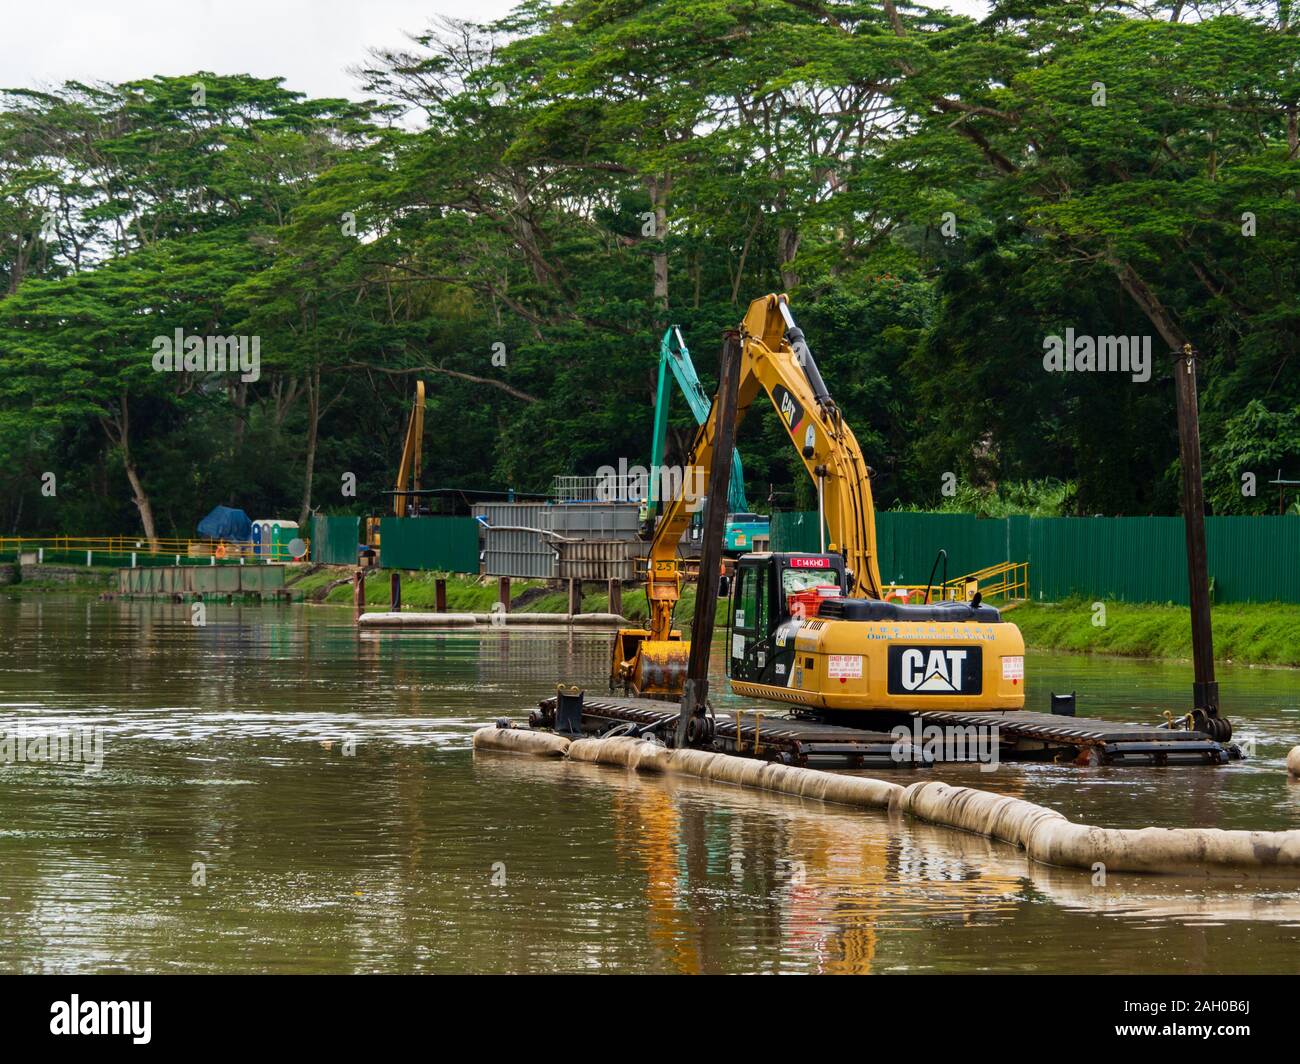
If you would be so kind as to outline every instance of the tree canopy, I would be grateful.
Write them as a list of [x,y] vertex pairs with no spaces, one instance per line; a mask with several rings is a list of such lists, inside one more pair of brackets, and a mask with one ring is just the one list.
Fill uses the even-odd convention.
[[[553,476],[648,460],[659,334],[678,324],[710,386],[720,339],[756,295],[787,290],[827,381],[872,462],[878,503],[923,508],[992,494],[1015,500],[1043,485],[1058,512],[1136,514],[1178,511],[1172,352],[1191,343],[1199,357],[1208,500],[1217,513],[1269,513],[1277,503],[1263,485],[1278,473],[1300,480],[1297,247],[1300,222],[1300,44],[1289,4],[1003,1],[982,21],[895,0],[527,0],[497,24],[443,20],[412,36],[407,49],[371,53],[356,70],[366,101],[308,99],[277,80],[213,73],[3,92],[0,110],[0,525],[8,532],[185,534],[217,502],[269,517],[379,510],[393,477],[415,379],[427,381],[425,485],[545,492]],[[741,433],[751,500],[791,508],[811,499],[799,462],[770,418],[752,417]],[[1047,371],[1044,344],[1065,335],[1150,350],[1151,374]],[[201,360],[158,373],[154,353],[169,338],[256,338],[256,374]],[[676,448],[689,438],[689,415],[678,410]],[[43,473],[55,472],[57,495],[42,492]]]

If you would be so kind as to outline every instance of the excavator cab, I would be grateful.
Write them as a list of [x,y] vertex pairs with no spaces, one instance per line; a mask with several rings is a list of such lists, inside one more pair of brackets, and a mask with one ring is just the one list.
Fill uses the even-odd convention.
[[727,676],[739,680],[784,686],[794,659],[793,633],[804,621],[817,616],[822,603],[847,594],[847,578],[842,557],[836,554],[780,553],[745,554],[736,563],[729,606],[729,644]]

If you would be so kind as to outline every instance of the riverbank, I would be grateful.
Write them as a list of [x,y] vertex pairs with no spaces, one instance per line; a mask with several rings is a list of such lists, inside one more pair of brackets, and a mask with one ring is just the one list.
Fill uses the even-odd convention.
[[[1186,606],[1105,602],[1105,624],[1093,624],[1098,615],[1091,600],[1078,599],[1055,603],[1025,602],[1005,615],[1019,626],[1030,649],[1102,654],[1149,659],[1186,660],[1191,657],[1190,628]],[[1300,667],[1300,604],[1231,604],[1212,608],[1216,660],[1238,664]],[[291,571],[285,586],[305,603],[350,607],[352,603],[351,568],[323,565],[298,576]],[[498,596],[497,580],[447,574],[447,610],[456,613],[490,613]],[[567,593],[540,580],[513,580],[511,613],[558,614],[567,612]],[[0,594],[64,591],[98,594],[112,587],[112,570],[83,570],[84,584],[45,579],[0,585]],[[435,587],[438,574],[406,571],[402,576],[403,609],[430,612],[436,609]],[[368,608],[385,609],[390,601],[388,573],[381,569],[369,574],[365,595]],[[621,614],[631,622],[644,622],[648,615],[644,589],[623,588]],[[602,584],[587,583],[580,613],[609,613],[608,596]],[[695,587],[686,585],[676,611],[676,625],[688,631],[694,614]],[[719,602],[716,623],[726,624],[725,603]]]
[[[1030,648],[1160,659],[1191,659],[1191,635],[1188,611],[1185,606],[1104,602],[1104,618],[1091,601],[1071,600],[1058,603],[1024,603],[1008,613],[1006,618],[1019,626]],[[1225,604],[1212,609],[1215,660],[1240,664],[1300,667],[1300,604]]]
[[[303,601],[316,604],[351,606],[353,593],[349,570],[339,567],[326,567],[296,580],[287,580],[288,589],[302,594]],[[485,579],[466,576],[446,575],[446,610],[455,613],[488,613],[499,598],[496,578]],[[568,611],[567,591],[549,586],[542,580],[511,580],[511,613],[562,614]],[[436,581],[440,574],[404,571],[402,575],[402,604],[404,610],[419,611],[436,609]],[[370,574],[366,586],[366,605],[372,608],[386,608],[389,603],[390,589],[388,572],[381,569]],[[622,616],[633,622],[642,622],[648,618],[645,590],[624,587],[622,594]],[[579,613],[609,613],[609,597],[603,585],[587,582]],[[686,585],[676,611],[678,626],[689,628],[695,605],[695,587]],[[725,622],[725,604],[720,602],[717,615],[718,622]]]
[[110,568],[47,564],[20,566],[15,563],[0,563],[0,593],[78,592],[97,595],[116,587],[116,570]]
[[[1156,659],[1185,660],[1191,657],[1190,626],[1186,606],[1105,602],[1105,625],[1094,625],[1096,614],[1091,600],[1071,600],[1058,603],[1023,602],[1005,615],[1020,627],[1028,648]],[[1216,660],[1238,664],[1300,667],[1300,604],[1232,604],[1212,609]],[[447,577],[447,608],[454,612],[488,612],[497,598],[497,581],[455,576]],[[512,613],[563,613],[568,609],[565,591],[547,588],[544,581],[512,581]],[[404,609],[434,609],[435,574],[405,573],[402,585]],[[631,621],[643,622],[648,618],[644,590],[623,589],[622,614]],[[367,606],[386,607],[389,594],[387,577],[380,569],[367,582]],[[340,576],[335,570],[313,574],[291,585],[302,590],[306,601]],[[605,589],[590,584],[582,600],[582,613],[601,613],[610,611]],[[677,625],[688,630],[694,614],[695,587],[686,585],[676,611]],[[330,589],[323,602],[350,606],[353,597],[350,582]],[[720,602],[716,622],[726,624],[725,604]]]

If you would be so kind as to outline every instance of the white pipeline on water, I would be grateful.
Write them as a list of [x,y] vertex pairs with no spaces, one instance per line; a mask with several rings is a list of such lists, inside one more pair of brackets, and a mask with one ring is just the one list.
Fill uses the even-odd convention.
[[[619,765],[636,770],[679,774],[848,805],[907,813],[925,821],[991,837],[1023,849],[1031,859],[1046,864],[1094,870],[1100,865],[1110,872],[1250,877],[1300,877],[1300,831],[1251,831],[1192,828],[1109,829],[1073,823],[1059,812],[1021,799],[931,780],[906,786],[862,776],[838,774],[693,749],[671,750],[654,742],[626,737],[579,739],[571,742],[549,733],[515,729],[484,728],[475,733],[474,746],[534,753],[566,754],[570,760]],[[1300,776],[1299,746],[1288,757],[1289,771]]]
[[501,728],[494,725],[477,729],[473,736],[474,749],[490,749],[543,756],[564,757],[569,748],[570,740],[552,733],[520,728]]

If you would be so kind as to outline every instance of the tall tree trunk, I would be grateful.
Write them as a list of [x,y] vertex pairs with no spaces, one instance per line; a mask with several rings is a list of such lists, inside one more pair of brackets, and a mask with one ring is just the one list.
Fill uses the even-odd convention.
[[310,513],[314,472],[314,463],[317,446],[320,411],[321,384],[319,364],[310,371],[307,382],[308,416],[308,429],[307,450],[305,460],[304,483],[302,503],[298,519],[300,531],[306,528]]
[[1180,350],[1187,341],[1186,335],[1152,290],[1129,263],[1110,257],[1108,260],[1121,286],[1157,330],[1170,350]]
[[659,319],[656,324],[656,332],[665,329],[667,322],[668,292],[668,261],[666,244],[667,230],[667,207],[668,195],[671,184],[671,175],[653,176],[647,180],[654,216],[654,231],[652,238],[657,245],[652,257],[654,277],[653,297]]
[[783,227],[778,229],[778,258],[783,290],[790,291],[798,286],[798,275],[789,267],[797,254],[801,240],[801,234],[799,229]]
[[134,496],[134,502],[138,510],[144,532],[152,550],[156,550],[158,545],[155,521],[151,503],[145,491],[137,469],[126,448],[123,447],[123,465]]
[[133,494],[133,501],[139,513],[143,530],[151,549],[156,550],[158,537],[151,502],[145,490],[130,449],[129,424],[129,408],[127,395],[124,391],[120,397],[117,416],[102,418],[102,424],[110,441],[120,449],[124,469]]
[[234,436],[234,450],[237,457],[242,448],[247,424],[247,396],[248,386],[246,381],[236,378],[234,382],[228,386],[228,395],[235,413]]

